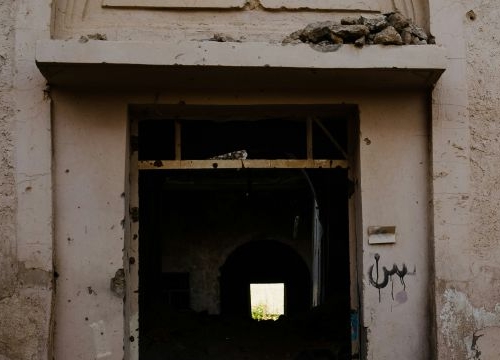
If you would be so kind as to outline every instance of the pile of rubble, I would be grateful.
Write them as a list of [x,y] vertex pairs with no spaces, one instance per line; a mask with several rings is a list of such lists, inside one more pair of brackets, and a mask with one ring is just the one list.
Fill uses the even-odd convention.
[[307,43],[318,46],[338,48],[341,44],[353,44],[359,47],[370,44],[395,45],[412,45],[435,44],[434,37],[427,34],[425,30],[415,24],[399,12],[394,12],[372,17],[348,17],[341,19],[341,23],[330,21],[319,22],[310,24],[303,29],[294,32],[288,36],[283,40],[283,44]]

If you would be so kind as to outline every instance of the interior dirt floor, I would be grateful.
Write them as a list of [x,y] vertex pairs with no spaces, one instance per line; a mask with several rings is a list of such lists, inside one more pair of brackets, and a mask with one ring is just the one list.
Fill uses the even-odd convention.
[[350,359],[350,335],[345,331],[346,317],[335,310],[336,306],[330,305],[323,305],[305,313],[291,317],[281,316],[277,321],[269,320],[261,321],[186,311],[164,311],[158,314],[149,331],[141,335],[140,350],[140,360],[306,360],[341,360]]

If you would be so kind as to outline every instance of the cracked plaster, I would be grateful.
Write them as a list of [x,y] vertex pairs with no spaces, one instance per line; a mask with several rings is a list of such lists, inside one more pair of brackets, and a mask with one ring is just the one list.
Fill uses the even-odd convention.
[[[441,321],[441,332],[446,340],[447,348],[447,355],[449,359],[488,360],[493,360],[497,358],[481,356],[483,352],[492,353],[493,349],[487,346],[489,344],[497,344],[500,340],[500,333],[497,331],[491,331],[492,328],[500,329],[500,303],[495,304],[491,310],[488,310],[484,307],[474,307],[465,293],[456,290],[448,289],[444,293],[444,299],[439,318]],[[487,336],[479,341],[481,337]],[[484,349],[480,346],[484,344]]]
[[[498,339],[499,308],[495,301],[499,281],[500,255],[498,244],[500,237],[499,206],[500,198],[498,157],[500,153],[500,109],[496,103],[500,95],[496,70],[500,67],[499,8],[496,0],[479,0],[469,1],[440,0],[431,2],[431,30],[441,44],[449,49],[449,67],[434,94],[433,103],[433,173],[436,177],[434,190],[436,195],[434,225],[437,286],[437,327],[442,340],[438,342],[438,359],[477,359],[479,348],[482,360],[495,358],[492,339]],[[4,39],[0,45],[0,197],[0,287],[0,359],[40,359],[48,354],[51,304],[50,289],[52,260],[50,215],[36,223],[33,219],[42,213],[50,213],[50,161],[40,155],[50,153],[47,142],[51,129],[47,119],[48,107],[44,83],[33,65],[33,41],[40,37],[48,37],[48,2],[23,0],[0,2],[0,33]],[[281,40],[284,35],[314,20],[330,18],[332,14],[308,12],[300,15],[268,14],[271,21],[263,27],[254,24],[263,19],[262,9],[256,9],[251,22],[237,24],[246,14],[211,25],[195,12],[184,14],[182,21],[169,21],[163,12],[137,14],[128,10],[112,17],[100,7],[100,0],[81,2],[70,0],[55,0],[56,22],[55,36],[59,38],[76,37],[99,30],[107,34],[109,39],[165,39],[171,36],[210,36],[226,27],[237,29],[232,36],[239,37],[248,34],[255,40]],[[412,10],[421,24],[425,26],[425,5]],[[413,2],[399,1],[398,7],[411,9]],[[132,24],[136,26],[115,30],[118,23]],[[32,219],[26,227],[18,227],[18,221]],[[38,14],[43,20],[34,21],[30,14]],[[450,261],[439,261],[442,254],[447,254]],[[157,29],[147,28],[151,24],[157,24]],[[15,137],[27,134],[26,140]],[[41,203],[49,206],[36,207]]]
[[[438,333],[437,359],[497,359],[493,345],[499,338],[498,325],[499,317],[497,300],[500,278],[500,252],[497,241],[500,237],[499,213],[500,193],[497,188],[500,171],[498,166],[500,127],[498,120],[500,113],[497,101],[500,95],[498,76],[495,71],[500,65],[498,50],[499,46],[498,3],[490,0],[464,1],[441,0],[431,2],[431,31],[448,50],[449,67],[433,95],[433,145],[434,151],[433,172],[436,176],[434,183],[434,243],[436,278],[437,327]],[[460,196],[466,197],[467,201],[459,201]],[[447,22],[441,21],[445,13]]]
[[[36,176],[30,176],[24,172],[46,173],[50,179],[50,167],[46,167],[46,158],[50,156],[44,143],[40,141],[39,132],[44,132],[44,121],[50,119],[46,100],[36,101],[45,83],[36,69],[33,59],[35,40],[47,32],[47,20],[39,10],[45,9],[45,15],[50,7],[46,1],[23,0],[0,2],[0,107],[0,360],[45,359],[50,357],[50,332],[52,301],[51,211],[47,211],[47,196],[51,197],[50,188]],[[48,223],[40,227],[39,221],[45,222],[45,215]],[[37,212],[44,208],[44,217]]]

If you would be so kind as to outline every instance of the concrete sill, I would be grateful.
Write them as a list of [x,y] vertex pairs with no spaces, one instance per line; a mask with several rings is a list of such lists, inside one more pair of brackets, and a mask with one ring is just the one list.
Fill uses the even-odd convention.
[[[122,87],[128,85],[149,87],[220,88],[251,87],[263,88],[303,88],[308,85],[317,88],[342,89],[431,88],[445,69],[446,63],[445,49],[435,45],[417,46],[387,46],[373,45],[358,49],[351,45],[345,45],[333,52],[318,52],[305,44],[289,45],[262,43],[250,43],[199,41],[164,42],[98,41],[91,40],[85,43],[75,41],[50,40],[37,42],[36,61],[39,69],[51,85],[76,86]],[[236,83],[240,77],[246,81]]]

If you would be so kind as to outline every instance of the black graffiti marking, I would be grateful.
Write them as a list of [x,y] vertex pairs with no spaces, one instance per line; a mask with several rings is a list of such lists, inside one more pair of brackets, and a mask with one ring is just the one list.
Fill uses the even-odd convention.
[[[386,287],[391,279],[392,284],[392,275],[396,274],[399,278],[404,290],[406,290],[406,286],[404,278],[407,275],[416,273],[416,269],[414,269],[413,273],[409,273],[407,267],[405,263],[402,264],[402,268],[401,271],[395,263],[389,271],[385,266],[382,267],[383,275],[383,280],[379,283],[379,262],[380,256],[377,252],[374,256],[375,260],[376,272],[376,276],[374,280],[373,275],[373,271],[374,265],[372,264],[369,269],[368,273],[369,277],[369,281],[371,285],[378,289],[379,295],[379,303],[381,300],[381,289]],[[393,291],[393,286],[392,288],[391,295],[394,300]]]
[[379,279],[379,268],[378,264],[380,257],[380,256],[377,252],[374,257],[375,257],[376,265],[376,280],[373,279],[373,269],[374,265],[371,265],[369,269],[369,280],[371,285],[378,289],[379,297],[379,303],[381,300],[381,293],[380,289],[386,287],[389,279],[385,274],[386,269],[385,267],[383,268],[384,272],[384,280],[382,283],[378,283]]
[[473,337],[471,347],[470,349],[475,353],[473,355],[475,360],[480,360],[481,352],[479,349],[477,342],[480,337],[484,336],[484,334],[477,334],[477,331],[473,333]]

